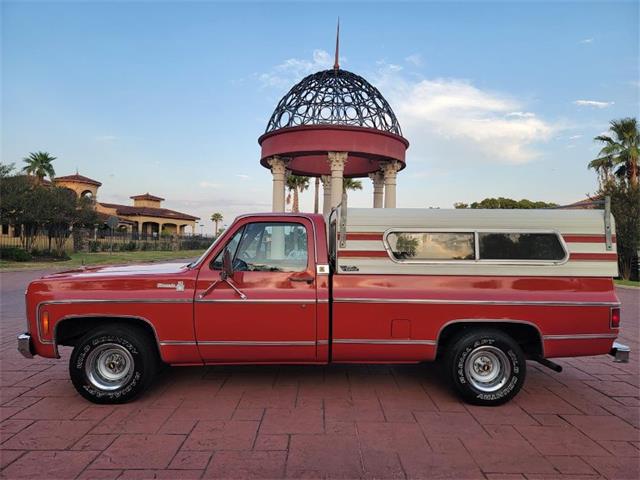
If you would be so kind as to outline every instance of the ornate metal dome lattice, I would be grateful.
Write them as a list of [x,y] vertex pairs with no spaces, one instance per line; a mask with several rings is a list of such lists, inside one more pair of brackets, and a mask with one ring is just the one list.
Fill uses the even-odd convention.
[[398,121],[391,107],[379,91],[362,77],[345,70],[335,68],[318,72],[306,77],[293,87],[279,102],[268,123],[265,133],[273,132],[280,129],[308,125],[334,125],[364,127],[391,133],[401,136],[402,132]]

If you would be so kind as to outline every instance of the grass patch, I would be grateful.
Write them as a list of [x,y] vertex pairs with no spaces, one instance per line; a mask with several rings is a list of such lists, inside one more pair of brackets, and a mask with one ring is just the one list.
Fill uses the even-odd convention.
[[204,250],[184,250],[180,251],[147,251],[115,252],[111,254],[107,252],[93,253],[82,252],[70,254],[71,259],[67,260],[40,262],[38,261],[26,262],[20,262],[0,260],[0,269],[5,270],[44,269],[56,268],[63,269],[73,268],[84,265],[97,265],[118,264],[137,263],[195,258],[201,255]]
[[618,285],[635,287],[640,288],[640,281],[624,280],[614,279],[615,284]]

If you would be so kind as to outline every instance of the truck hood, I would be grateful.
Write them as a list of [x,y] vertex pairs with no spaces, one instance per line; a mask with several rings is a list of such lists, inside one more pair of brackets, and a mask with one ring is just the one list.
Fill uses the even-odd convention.
[[166,275],[177,274],[183,272],[187,269],[188,262],[182,262],[178,263],[159,263],[99,266],[93,267],[82,267],[70,270],[59,272],[44,276],[43,278],[84,278],[109,277],[127,277],[147,275]]

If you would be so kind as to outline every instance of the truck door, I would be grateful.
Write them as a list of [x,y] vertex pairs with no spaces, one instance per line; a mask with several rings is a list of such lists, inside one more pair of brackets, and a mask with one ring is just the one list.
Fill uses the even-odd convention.
[[[314,231],[310,220],[283,217],[287,220],[254,221],[247,219],[236,224],[228,242],[214,253],[215,257],[207,264],[202,265],[196,287],[194,308],[196,336],[200,353],[205,362],[312,362],[316,360],[316,280]],[[234,272],[228,283],[220,280],[224,250],[230,251]]]

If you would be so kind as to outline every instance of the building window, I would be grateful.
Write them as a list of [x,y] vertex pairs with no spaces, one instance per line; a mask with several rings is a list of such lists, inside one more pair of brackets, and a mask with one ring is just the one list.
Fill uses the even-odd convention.
[[9,233],[9,225],[7,224],[2,224],[2,235],[8,235]]
[[479,254],[480,260],[518,260],[541,261],[562,261],[568,255],[556,233],[509,233],[479,232]]
[[454,233],[446,232],[390,232],[385,239],[395,261],[432,261],[455,260],[475,260],[475,244],[473,232]]

